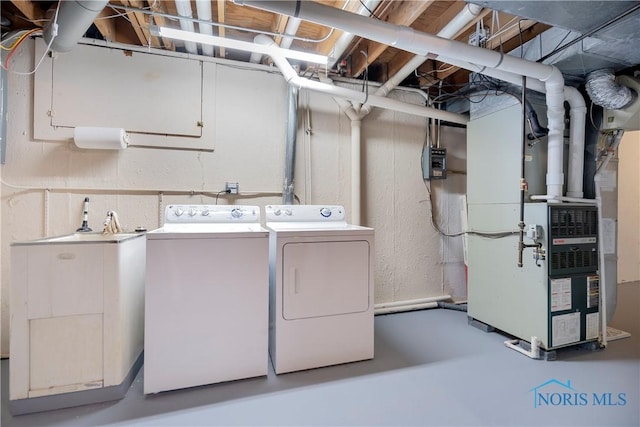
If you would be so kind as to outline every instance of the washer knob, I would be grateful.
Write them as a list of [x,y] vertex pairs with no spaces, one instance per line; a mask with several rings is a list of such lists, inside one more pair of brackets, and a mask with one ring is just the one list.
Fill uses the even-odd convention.
[[332,213],[330,209],[325,207],[326,208],[321,208],[320,213],[323,217],[327,218],[331,216]]
[[192,217],[195,216],[197,214],[197,210],[193,208],[192,207],[189,211],[188,215]]
[[184,212],[181,208],[176,208],[174,212],[174,214],[178,217],[182,216]]
[[210,212],[208,208],[207,210],[205,207],[201,213],[202,216],[209,216]]
[[292,210],[290,209],[285,209],[284,211],[285,215],[290,216],[292,215]]
[[240,218],[243,216],[243,212],[238,208],[233,208],[231,212],[231,216],[234,218]]
[[275,209],[274,211],[274,215],[278,216],[281,215],[281,210],[279,209]]

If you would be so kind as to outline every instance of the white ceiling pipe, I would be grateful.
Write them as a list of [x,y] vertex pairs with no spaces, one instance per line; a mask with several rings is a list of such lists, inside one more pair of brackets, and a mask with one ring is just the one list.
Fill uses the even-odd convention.
[[[295,35],[297,32],[300,25],[302,21],[297,18],[289,18],[285,30],[285,35]],[[283,36],[280,46],[282,48],[289,49],[293,41],[292,37]]]
[[55,24],[53,21],[44,29],[44,39],[47,44],[51,43],[50,50],[60,52],[70,52],[94,21],[107,4],[109,0],[101,0],[99,1],[64,1],[60,4]]
[[323,25],[333,27],[382,43],[420,55],[437,58],[441,55],[464,60],[477,65],[504,70],[520,75],[539,79],[545,83],[547,97],[548,143],[547,193],[552,196],[562,196],[564,178],[562,164],[564,117],[564,80],[562,74],[556,67],[526,60],[490,50],[420,32],[404,26],[400,26],[350,13],[314,2],[234,0],[237,4],[245,4],[264,10],[296,17]]
[[[284,33],[290,35],[295,35],[302,21],[296,18],[289,18]],[[283,36],[280,47],[285,49],[289,49],[294,38]],[[260,63],[262,59],[262,54],[253,52],[250,57],[250,63]]]
[[[469,23],[478,16],[483,9],[482,7],[474,4],[468,4],[436,35],[448,39],[452,38]],[[382,86],[376,91],[376,95],[385,96],[401,83],[404,79],[412,73],[429,58],[425,56],[416,55]],[[363,106],[362,113],[365,115],[369,113],[372,107],[368,106]]]
[[[269,53],[275,65],[279,68],[287,82],[300,88],[305,88],[332,96],[348,99],[363,104],[366,102],[378,107],[423,117],[432,117],[438,119],[460,124],[466,124],[468,121],[468,116],[413,104],[410,104],[387,98],[374,95],[367,95],[362,92],[315,81],[300,77],[282,54],[275,49]],[[259,35],[262,37],[256,37],[256,41],[271,47],[277,47],[274,41],[265,35]]]
[[[257,64],[261,62],[263,54],[261,53],[256,52],[252,52],[250,56],[249,62]],[[259,40],[260,34],[259,34],[254,37],[254,43],[258,43],[257,40]]]
[[[211,2],[210,0],[196,0],[196,6],[197,16],[199,20],[210,21],[212,20]],[[198,27],[200,33],[209,35],[213,35],[213,29],[211,25],[206,24],[199,22]],[[210,56],[214,56],[214,47],[211,45],[206,45],[201,45],[203,55]]]
[[[178,15],[189,18],[193,18],[190,0],[175,0],[176,8]],[[180,26],[183,31],[187,31],[193,33],[195,32],[195,29],[193,21],[185,20],[180,20]],[[185,50],[191,54],[198,54],[197,43],[189,41],[184,41]]]
[[[337,62],[349,46],[354,38],[354,34],[347,32],[343,32],[334,45],[333,49],[329,56],[332,58],[329,63],[329,68],[333,68]],[[368,16],[370,15],[370,11],[374,11],[382,1],[380,0],[365,0],[360,6],[355,13],[359,15]]]

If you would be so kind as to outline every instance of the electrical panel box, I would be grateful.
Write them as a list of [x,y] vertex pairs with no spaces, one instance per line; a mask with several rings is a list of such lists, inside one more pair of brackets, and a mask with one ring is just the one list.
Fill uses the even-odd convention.
[[446,167],[446,148],[432,147],[425,147],[423,154],[423,176],[425,180],[438,179],[445,179],[447,170]]

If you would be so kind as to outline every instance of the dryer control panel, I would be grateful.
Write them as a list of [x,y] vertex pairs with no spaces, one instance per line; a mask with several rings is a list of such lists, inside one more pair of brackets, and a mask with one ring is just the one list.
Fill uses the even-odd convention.
[[344,222],[346,217],[344,207],[335,205],[269,205],[265,207],[266,222]]
[[222,223],[260,223],[260,209],[256,206],[226,205],[168,205],[165,209],[165,224],[199,224]]

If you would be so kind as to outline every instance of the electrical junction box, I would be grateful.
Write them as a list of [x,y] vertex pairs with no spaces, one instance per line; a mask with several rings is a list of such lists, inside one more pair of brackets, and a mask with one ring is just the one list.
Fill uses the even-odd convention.
[[423,154],[423,178],[427,180],[436,179],[446,179],[446,148],[432,147],[425,147]]

